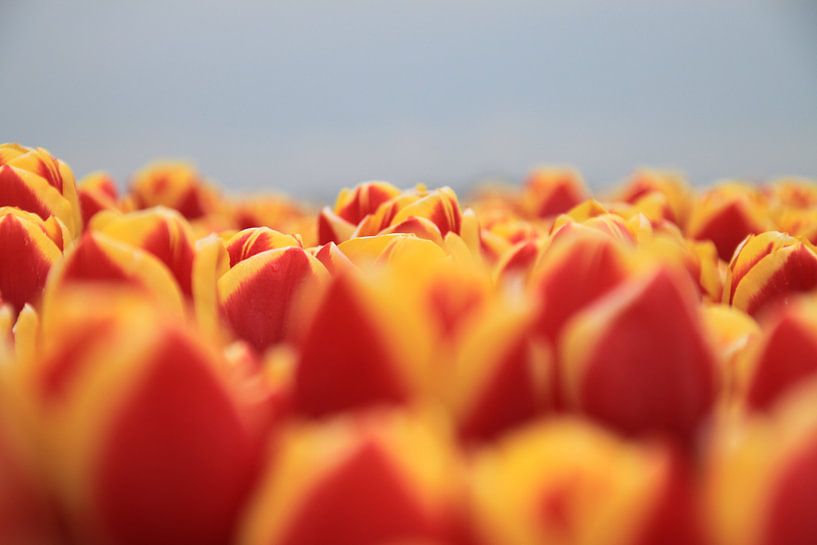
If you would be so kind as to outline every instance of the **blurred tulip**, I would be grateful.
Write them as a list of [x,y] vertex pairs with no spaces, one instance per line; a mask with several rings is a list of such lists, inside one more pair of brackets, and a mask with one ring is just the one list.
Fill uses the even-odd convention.
[[0,207],[0,298],[12,305],[15,311],[19,312],[26,303],[38,304],[51,267],[61,258],[65,240],[69,235],[64,226],[53,215],[44,221],[38,215],[10,207]]
[[817,255],[813,246],[807,242],[776,231],[771,231],[748,237],[736,250],[734,256],[729,265],[730,276],[728,283],[729,289],[724,294],[724,300],[754,316],[773,305],[786,303],[793,296],[800,292],[807,292],[817,288]]
[[810,300],[800,300],[763,322],[763,332],[748,349],[744,362],[746,375],[745,398],[747,405],[753,409],[767,410],[789,391],[812,377],[817,376],[817,303]]
[[584,186],[581,176],[578,172],[570,168],[549,167],[537,169],[530,173],[525,183],[522,203],[531,217],[548,218],[566,212],[586,199]]
[[48,220],[52,215],[66,226],[71,238],[78,236],[81,230],[81,217],[76,187],[73,174],[67,165],[42,148],[28,148],[15,144],[0,144],[0,206],[12,206],[36,214],[43,220]]
[[57,494],[77,543],[221,545],[230,541],[239,511],[252,486],[270,417],[267,397],[246,377],[241,381],[212,344],[135,292],[96,287],[64,289],[45,311],[43,325],[46,345],[40,358],[28,369],[45,436],[44,459],[55,479]]
[[325,545],[328,539],[333,545],[372,545],[427,540],[462,544],[463,524],[462,509],[464,494],[455,452],[444,434],[433,424],[411,416],[391,413],[375,413],[322,423],[296,426],[283,436],[269,463],[266,474],[248,511],[238,543],[242,545]]
[[702,507],[707,516],[712,545],[810,545],[817,542],[817,520],[814,516],[814,506],[817,500],[817,385],[813,385],[793,394],[770,415],[757,416],[743,421],[733,422],[717,429],[705,459],[706,491]]
[[702,315],[706,328],[713,342],[721,364],[721,397],[728,407],[738,401],[745,387],[747,373],[745,368],[743,355],[746,348],[761,332],[761,328],[753,318],[742,311],[728,305],[710,304],[702,307]]
[[660,544],[695,545],[701,543],[700,525],[695,516],[690,485],[684,468],[668,450],[654,445],[629,444],[584,422],[569,420],[555,420],[528,428],[506,438],[494,448],[488,448],[477,457],[472,478],[474,522],[479,543],[486,545],[555,545]]
[[762,195],[749,186],[737,183],[727,183],[708,190],[694,203],[686,227],[687,236],[695,240],[711,240],[715,245],[722,260],[729,261],[739,244],[749,235],[766,231],[770,225],[765,202]]
[[381,404],[400,404],[408,401],[424,388],[428,379],[431,342],[428,327],[401,294],[389,289],[381,277],[350,271],[334,277],[307,320],[299,344],[299,356],[295,371],[294,404],[297,411],[310,416],[319,416]]
[[97,214],[87,228],[91,231],[103,234],[116,240],[148,252],[161,261],[172,274],[183,294],[188,297],[192,297],[192,287],[191,280],[194,249],[194,236],[188,223],[177,211],[162,207],[121,214],[114,212],[105,212]]
[[135,174],[131,183],[131,195],[136,208],[141,209],[162,206],[176,210],[189,220],[198,219],[217,210],[219,206],[219,198],[215,190],[208,186],[193,166],[182,162],[158,162],[147,166]]
[[87,226],[92,217],[102,210],[118,210],[118,193],[115,182],[107,173],[101,172],[95,172],[81,179],[78,183],[78,197],[82,215],[83,225]]
[[690,441],[712,408],[718,391],[718,370],[716,357],[705,332],[697,307],[694,288],[684,274],[666,267],[652,267],[586,308],[570,322],[560,345],[560,361],[563,367],[564,393],[568,405],[627,434],[665,434],[682,442]]
[[631,204],[644,212],[653,212],[646,215],[654,221],[662,218],[680,226],[684,224],[689,213],[691,204],[690,190],[686,181],[681,174],[671,171],[648,169],[638,169],[630,178],[625,187],[616,194],[617,200]]

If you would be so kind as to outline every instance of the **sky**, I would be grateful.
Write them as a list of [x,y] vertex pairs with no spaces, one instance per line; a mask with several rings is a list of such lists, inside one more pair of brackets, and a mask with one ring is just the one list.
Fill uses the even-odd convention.
[[697,185],[728,177],[761,180],[780,175],[817,176],[817,3],[811,0],[517,1],[217,1],[170,0],[141,2],[0,0],[0,140],[45,147],[69,163],[78,177],[98,169],[107,170],[124,186],[129,174],[152,159],[179,158],[195,161],[200,170],[231,192],[284,191],[303,198],[330,199],[340,187],[375,178],[405,186],[421,182],[464,190],[486,177],[520,181],[530,168],[542,164],[570,164],[581,170],[592,189],[618,182],[637,166],[679,167]]

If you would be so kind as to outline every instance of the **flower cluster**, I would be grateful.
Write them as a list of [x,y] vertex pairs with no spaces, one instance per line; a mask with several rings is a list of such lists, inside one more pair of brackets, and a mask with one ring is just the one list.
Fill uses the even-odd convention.
[[317,210],[279,195],[242,199],[226,199],[191,166],[179,163],[154,164],[135,174],[124,195],[104,172],[77,181],[67,165],[44,150],[0,145],[0,543],[27,545],[654,545],[804,545],[817,543],[817,254],[817,184],[794,178],[757,186],[734,181],[695,191],[673,172],[641,170],[605,198],[590,198],[578,173],[568,169],[537,169],[520,188],[485,187],[464,206],[450,188],[401,190],[387,182],[369,182],[341,191],[334,206]]

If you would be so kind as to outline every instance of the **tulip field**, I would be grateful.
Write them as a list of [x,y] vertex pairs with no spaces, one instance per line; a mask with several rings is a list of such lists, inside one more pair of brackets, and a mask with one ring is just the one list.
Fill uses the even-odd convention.
[[76,179],[67,163],[43,149],[0,144],[0,545],[816,545],[817,534],[817,182],[793,177],[754,183],[732,180],[694,187],[676,172],[643,169],[591,196],[577,170],[537,168],[523,182],[478,187],[466,197],[447,187],[399,187],[377,180],[339,190],[335,203],[304,203],[270,189],[253,197],[229,196],[187,163],[152,163],[119,184],[101,171]]

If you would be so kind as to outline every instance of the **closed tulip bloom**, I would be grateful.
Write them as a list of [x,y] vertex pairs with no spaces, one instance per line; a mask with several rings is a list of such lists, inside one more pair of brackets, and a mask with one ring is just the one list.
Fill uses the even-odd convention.
[[724,294],[725,301],[755,317],[764,310],[779,304],[785,304],[793,297],[802,292],[807,292],[817,288],[817,255],[813,246],[808,242],[777,231],[771,231],[748,237],[738,248],[729,265],[730,276],[728,282],[729,289]]
[[78,183],[78,196],[82,215],[83,225],[87,226],[92,217],[99,212],[105,210],[118,210],[118,193],[115,182],[107,173],[101,172],[95,172],[81,179]]
[[521,430],[479,453],[474,466],[472,479],[474,523],[479,544],[487,545],[650,545],[659,544],[696,545],[702,543],[700,525],[695,516],[690,485],[683,465],[666,449],[656,445],[631,444],[585,422],[573,420],[553,420]]
[[328,538],[333,545],[370,545],[419,541],[462,543],[463,527],[462,521],[463,491],[456,455],[445,433],[423,419],[412,415],[376,412],[323,422],[296,426],[283,435],[269,462],[266,473],[247,512],[238,545],[325,545]]
[[131,183],[131,195],[136,208],[141,209],[159,206],[175,209],[189,220],[198,219],[216,211],[219,206],[219,198],[214,189],[208,186],[200,174],[190,164],[179,162],[159,162],[146,166],[135,174]]
[[375,213],[380,206],[400,194],[400,190],[391,184],[384,182],[374,181],[359,184],[351,189],[344,189],[340,191],[333,209],[324,208],[319,215],[318,220],[319,243],[324,244],[330,242],[340,243],[350,237],[359,223],[367,216]]
[[445,237],[448,232],[460,234],[462,227],[463,213],[456,195],[450,187],[428,190],[424,185],[419,185],[412,190],[403,192],[384,203],[380,205],[374,213],[367,216],[359,223],[353,236],[370,236],[378,234],[389,228],[394,228],[401,233],[401,226],[417,217],[424,218],[430,221],[439,231],[440,237]]
[[580,174],[572,168],[545,167],[537,169],[530,173],[525,183],[522,202],[530,216],[538,218],[548,218],[566,212],[583,201],[586,197],[584,185]]
[[10,304],[16,312],[20,311],[26,303],[38,304],[40,300],[47,276],[53,265],[61,258],[66,239],[70,236],[64,225],[52,216],[45,221],[35,214],[10,207],[0,207],[0,299]]
[[252,485],[267,428],[264,396],[246,388],[214,346],[180,321],[155,306],[137,292],[85,287],[63,290],[44,315],[46,347],[27,371],[43,425],[46,463],[70,531],[77,543],[223,545],[232,537],[236,519]]
[[628,203],[645,210],[660,210],[659,214],[648,216],[652,219],[662,218],[680,226],[685,224],[691,205],[691,198],[689,186],[681,174],[671,171],[651,169],[638,169],[630,178],[624,187],[616,194],[617,200]]
[[753,416],[718,428],[704,459],[705,475],[705,491],[702,509],[706,513],[712,545],[810,545],[817,542],[817,520],[814,516],[814,506],[817,501],[817,407],[815,403],[817,390],[813,384],[793,393],[770,414]]
[[685,274],[675,269],[659,266],[650,268],[607,294],[574,318],[568,326],[560,346],[564,393],[568,405],[626,434],[664,435],[685,443],[693,439],[699,427],[711,411],[718,392],[718,367],[716,357],[698,312],[695,289]]
[[82,227],[79,203],[73,174],[67,165],[42,148],[28,148],[15,144],[1,144],[0,149],[0,206],[12,206],[36,214],[44,221],[53,216],[60,220],[67,228],[72,238],[78,236]]
[[722,260],[729,261],[738,245],[749,235],[766,231],[770,225],[764,196],[751,187],[737,183],[729,183],[712,188],[699,197],[695,202],[686,225],[686,233],[688,237],[697,240],[711,240],[715,245]]
[[744,391],[746,404],[753,409],[765,410],[770,408],[790,391],[817,375],[817,304],[809,299],[802,299],[770,317],[763,324],[763,332],[747,349],[744,360],[746,382]]

